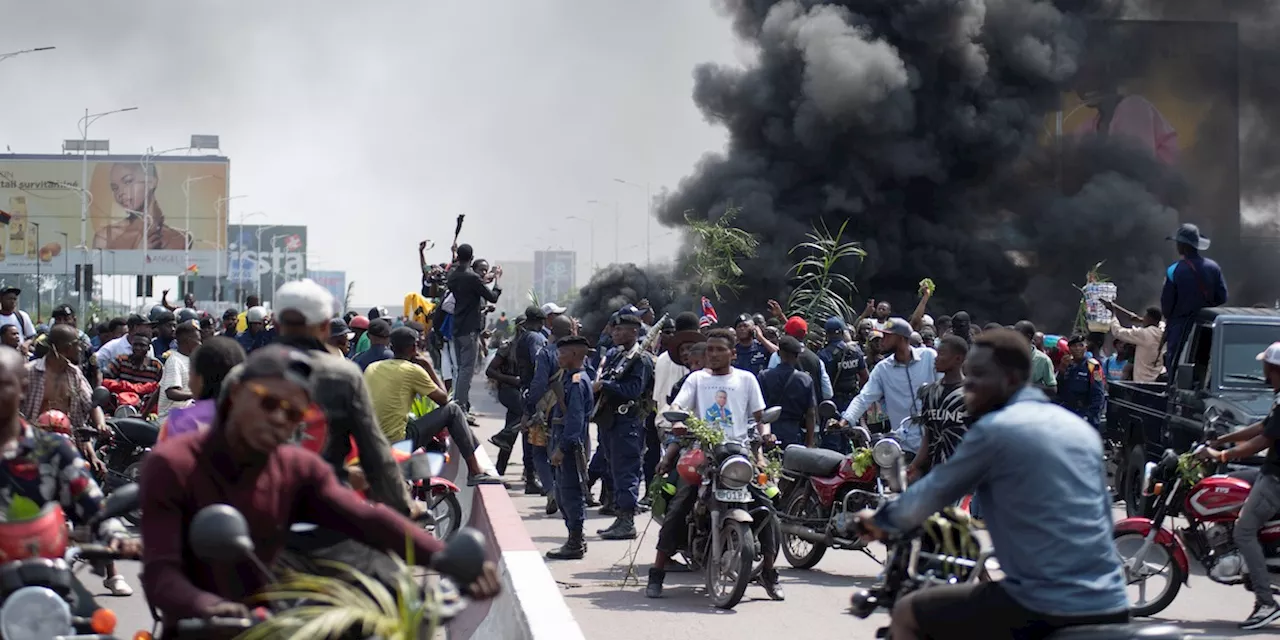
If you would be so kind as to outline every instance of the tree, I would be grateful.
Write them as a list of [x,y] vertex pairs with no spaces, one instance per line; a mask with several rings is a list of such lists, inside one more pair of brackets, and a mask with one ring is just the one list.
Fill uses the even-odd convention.
[[743,258],[755,257],[759,241],[753,234],[729,225],[741,209],[731,206],[715,221],[694,219],[691,212],[686,212],[685,218],[689,227],[688,232],[693,244],[693,251],[689,265],[692,286],[700,293],[709,289],[720,298],[720,287],[736,293],[741,286],[736,281],[743,273],[738,261]]
[[833,236],[825,226],[806,235],[809,240],[793,247],[790,254],[801,258],[790,269],[794,276],[795,287],[787,301],[787,314],[813,319],[837,316],[849,321],[858,316],[849,303],[856,288],[850,278],[836,270],[841,261],[850,258],[863,259],[867,253],[855,242],[842,242],[842,237],[847,225],[847,220]]
[[343,302],[343,313],[350,309],[352,304],[355,281],[353,281],[347,284]]

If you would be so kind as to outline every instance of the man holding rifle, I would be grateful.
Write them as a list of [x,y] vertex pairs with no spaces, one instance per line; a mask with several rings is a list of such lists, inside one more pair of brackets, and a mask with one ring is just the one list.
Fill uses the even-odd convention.
[[637,342],[642,321],[636,314],[620,315],[612,331],[614,346],[607,354],[598,380],[594,383],[593,392],[601,394],[600,408],[595,414],[601,449],[611,474],[616,518],[612,525],[597,532],[606,540],[634,539],[637,535],[634,519],[638,503],[644,447],[644,425],[646,416],[652,409],[653,362],[651,354],[643,350],[630,353]]
[[586,482],[585,478],[589,420],[594,401],[591,377],[582,370],[589,344],[582,336],[570,335],[561,338],[557,343],[557,357],[560,370],[550,382],[550,391],[557,397],[551,412],[550,462],[556,469],[554,487],[560,509],[568,530],[568,539],[564,545],[547,553],[548,559],[582,559],[587,551],[584,535]]

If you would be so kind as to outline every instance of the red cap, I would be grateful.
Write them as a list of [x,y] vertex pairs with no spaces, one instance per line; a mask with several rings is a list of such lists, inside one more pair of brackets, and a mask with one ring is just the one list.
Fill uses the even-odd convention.
[[367,330],[369,327],[369,321],[367,317],[358,315],[353,317],[349,325],[351,329],[360,329]]
[[788,319],[784,326],[784,333],[789,336],[799,339],[803,339],[807,335],[808,331],[807,322],[802,318],[795,316]]

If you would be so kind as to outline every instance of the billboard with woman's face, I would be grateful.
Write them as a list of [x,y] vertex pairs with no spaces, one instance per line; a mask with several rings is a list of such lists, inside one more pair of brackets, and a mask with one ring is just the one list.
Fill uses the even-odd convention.
[[[228,187],[229,160],[217,156],[186,157],[96,156],[84,163],[80,156],[0,155],[0,210],[9,216],[6,232],[0,234],[0,273],[34,273],[38,262],[45,270],[56,270],[84,261],[83,247],[89,248],[89,262],[99,264],[99,252],[110,257],[102,262],[113,264],[112,272],[123,274],[178,275],[190,270],[214,272],[217,256],[225,244],[226,213],[224,204]],[[89,200],[82,235],[82,202]],[[81,184],[87,172],[88,182]]]

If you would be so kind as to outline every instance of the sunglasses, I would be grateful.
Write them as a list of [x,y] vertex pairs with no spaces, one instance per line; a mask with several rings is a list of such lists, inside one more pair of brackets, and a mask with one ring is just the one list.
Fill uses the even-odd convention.
[[247,388],[258,397],[261,408],[269,414],[278,410],[282,411],[289,422],[301,422],[305,415],[306,407],[300,407],[271,393],[263,386],[253,383],[247,383]]

